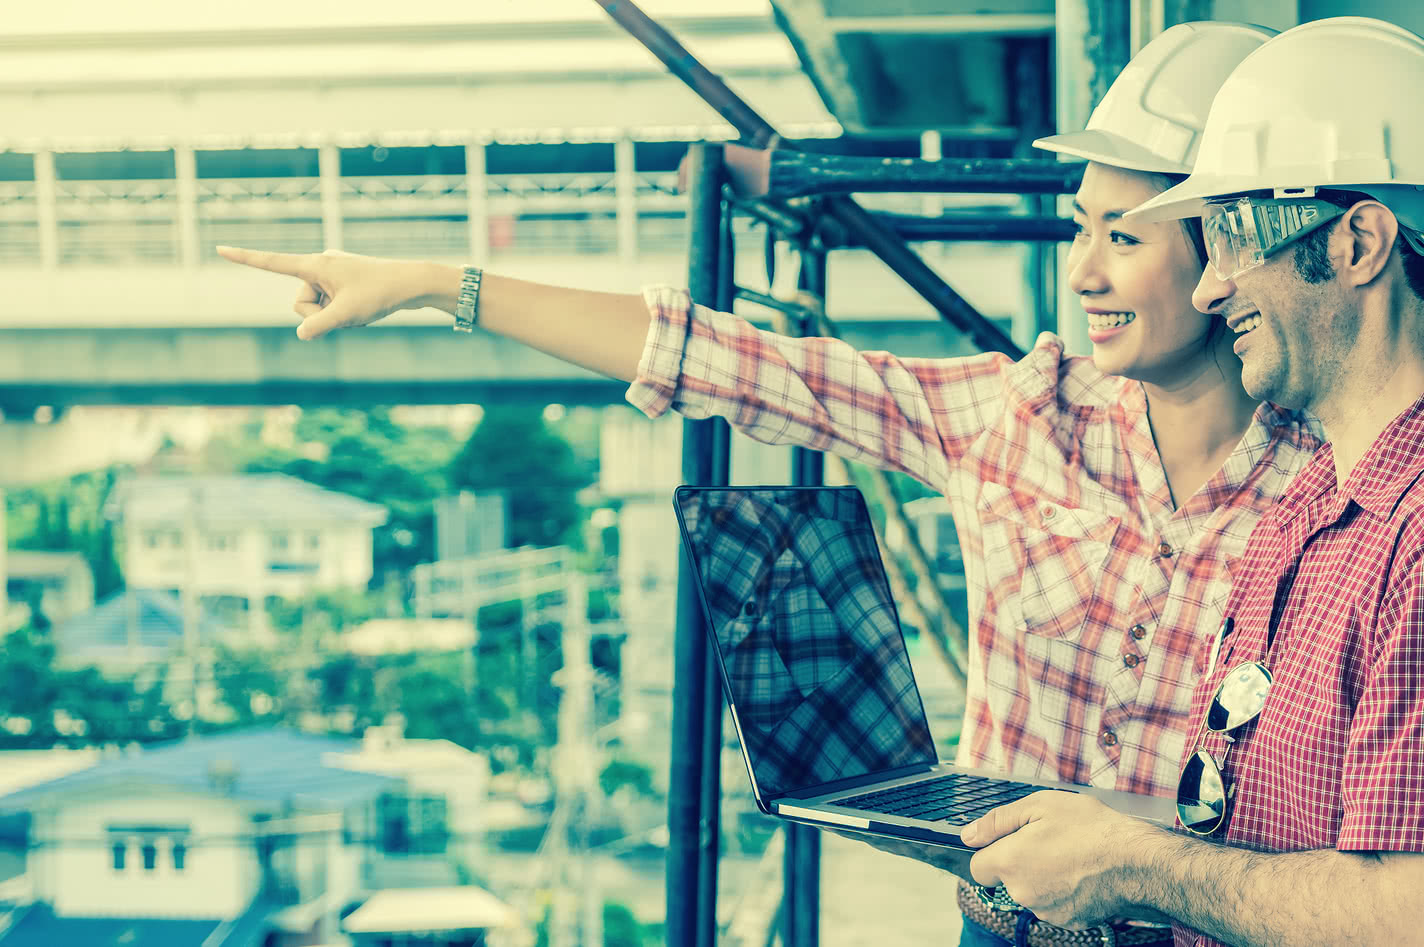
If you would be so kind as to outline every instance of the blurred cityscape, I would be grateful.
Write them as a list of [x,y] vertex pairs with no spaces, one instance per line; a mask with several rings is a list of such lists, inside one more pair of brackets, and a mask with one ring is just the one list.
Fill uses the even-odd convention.
[[[432,313],[406,314],[360,334],[297,347],[286,285],[218,261],[215,244],[482,262],[512,275],[614,291],[685,279],[687,224],[675,172],[689,141],[728,139],[733,131],[588,2],[433,4],[399,12],[374,2],[346,4],[335,29],[319,13],[266,1],[233,12],[160,1],[122,12],[89,2],[21,13],[0,62],[0,237],[3,497],[0,585],[0,947],[71,945],[648,945],[662,943],[674,602],[679,551],[670,499],[681,473],[681,422],[649,422],[623,403],[619,387],[517,347],[455,337]],[[789,134],[813,140],[841,135],[764,0],[726,0],[717,7],[668,0],[646,4]],[[891,910],[892,899],[949,883],[929,869],[829,838],[827,881],[856,894],[827,899],[827,945],[954,936],[953,909]],[[724,745],[719,927],[723,943],[765,944],[780,896],[780,830],[756,811],[730,727]],[[934,313],[863,253],[835,256],[833,316],[943,345]],[[1024,247],[968,243],[934,258],[978,308],[1031,337]],[[911,649],[942,753],[953,752],[961,695],[913,627]],[[957,546],[940,502],[898,483],[952,601],[960,589]],[[734,482],[787,482],[789,456],[737,439]],[[769,292],[763,232],[738,220],[738,283]],[[910,132],[860,140],[868,151],[916,156],[943,143]],[[981,134],[965,153],[997,154],[1003,142]],[[981,194],[968,203],[1011,210],[1015,200]],[[880,200],[919,211],[944,197]]]

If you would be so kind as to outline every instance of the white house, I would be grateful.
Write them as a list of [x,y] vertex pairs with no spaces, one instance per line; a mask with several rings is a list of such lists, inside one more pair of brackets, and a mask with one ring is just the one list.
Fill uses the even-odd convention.
[[126,582],[131,588],[161,589],[204,598],[237,597],[251,605],[272,596],[294,598],[318,588],[365,588],[373,574],[373,529],[386,521],[386,508],[282,474],[209,476],[142,476],[123,483],[112,506],[113,514],[121,523]]
[[10,602],[37,604],[41,613],[53,624],[92,608],[94,602],[94,580],[92,571],[84,557],[79,552],[27,550],[8,551],[7,591]]
[[[366,743],[267,729],[197,739],[99,761],[86,769],[0,796],[0,814],[28,814],[27,904],[8,906],[10,924],[0,927],[0,947],[104,943],[161,944],[165,947],[280,947],[341,941],[340,913],[369,896],[387,858],[426,858],[433,866],[450,860],[449,839],[470,836],[489,773],[481,758],[441,741],[406,741],[379,728]],[[437,890],[459,889],[454,878],[428,871]],[[409,822],[411,812],[420,813],[425,822]]]

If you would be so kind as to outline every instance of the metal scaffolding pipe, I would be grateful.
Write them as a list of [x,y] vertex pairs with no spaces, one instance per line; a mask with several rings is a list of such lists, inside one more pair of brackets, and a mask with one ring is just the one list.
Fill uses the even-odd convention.
[[1084,170],[1080,164],[1041,159],[939,159],[887,158],[809,153],[777,149],[770,166],[769,195],[778,198],[857,192],[999,193],[1012,194],[1068,194],[1076,192]]
[[[897,236],[882,226],[848,196],[839,195],[826,198],[826,210],[939,312],[984,350],[1002,351],[1018,359],[1023,353],[1010,338],[975,310]],[[642,43],[680,79],[739,130],[745,142],[755,147],[767,147],[782,141],[778,133],[718,77],[709,71],[665,29],[642,12],[632,0],[595,0],[611,17]]]
[[[720,749],[721,695],[709,657],[709,634],[697,594],[691,565],[684,551],[679,561],[674,659],[668,811],[669,839],[666,864],[666,942],[673,947],[714,947],[716,939],[716,889],[720,799],[716,761]],[[727,293],[722,283],[727,273],[721,263],[725,241],[720,191],[722,173],[719,147],[702,145],[693,147],[690,163],[691,198],[689,287],[694,302],[716,306]],[[683,432],[683,480],[693,484],[724,484],[728,482],[730,429],[724,420],[684,421]]]
[[[937,217],[876,213],[875,217],[885,226],[907,242],[938,241],[972,241],[1059,242],[1071,240],[1077,228],[1072,221],[1056,217],[1021,216],[978,214],[954,214]],[[842,248],[855,245],[847,243],[832,248]]]

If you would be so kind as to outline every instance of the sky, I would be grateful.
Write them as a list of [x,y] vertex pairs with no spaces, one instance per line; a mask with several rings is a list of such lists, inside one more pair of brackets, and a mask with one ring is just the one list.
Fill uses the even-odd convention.
[[[595,0],[417,0],[400,4],[385,0],[310,0],[295,4],[288,0],[246,0],[239,4],[200,3],[193,0],[143,0],[137,3],[115,3],[110,0],[52,0],[46,3],[18,4],[6,12],[3,45],[9,45],[29,34],[79,34],[230,29],[294,29],[330,26],[354,27],[398,23],[403,25],[594,20],[608,16]],[[639,6],[652,17],[727,16],[770,15],[769,0],[665,0],[640,0]]]

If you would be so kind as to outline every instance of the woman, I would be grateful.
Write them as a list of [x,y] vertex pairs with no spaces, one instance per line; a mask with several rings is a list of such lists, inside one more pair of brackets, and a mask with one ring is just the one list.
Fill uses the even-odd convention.
[[[652,417],[672,408],[689,417],[723,416],[760,441],[807,445],[912,475],[948,497],[963,547],[970,606],[969,684],[959,763],[1144,793],[1170,794],[1175,786],[1193,683],[1204,667],[1236,559],[1253,525],[1320,443],[1304,417],[1249,399],[1225,324],[1196,312],[1190,298],[1206,260],[1198,226],[1125,223],[1120,216],[1188,173],[1212,96],[1233,67],[1270,34],[1261,28],[1205,23],[1172,27],[1143,49],[1112,86],[1084,132],[1042,140],[1039,146],[1089,159],[1073,209],[1079,229],[1069,256],[1069,285],[1081,297],[1093,346],[1092,358],[1066,357],[1059,339],[1045,333],[1021,362],[996,353],[957,359],[916,359],[854,350],[837,340],[788,338],[758,330],[736,317],[690,306],[684,292],[655,288],[642,297],[562,289],[484,274],[477,301],[480,326],[631,384],[627,398]],[[374,321],[399,309],[433,306],[455,314],[463,280],[468,294],[473,276],[456,267],[325,254],[300,256],[222,248],[227,259],[300,278],[305,284],[296,302],[303,339]],[[1027,943],[1030,918],[989,912],[961,885],[966,944]],[[1168,942],[1163,931],[1120,928],[1119,943]],[[1074,942],[1040,924],[1034,943]]]

